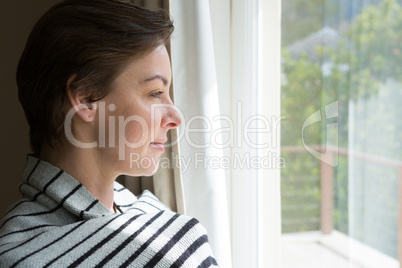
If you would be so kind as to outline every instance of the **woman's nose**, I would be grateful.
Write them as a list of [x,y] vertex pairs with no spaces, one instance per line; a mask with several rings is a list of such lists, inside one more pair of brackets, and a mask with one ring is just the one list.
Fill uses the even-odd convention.
[[164,119],[162,122],[163,126],[171,128],[176,128],[181,125],[182,122],[181,113],[178,107],[177,108],[174,104],[170,104],[165,106],[165,114]]

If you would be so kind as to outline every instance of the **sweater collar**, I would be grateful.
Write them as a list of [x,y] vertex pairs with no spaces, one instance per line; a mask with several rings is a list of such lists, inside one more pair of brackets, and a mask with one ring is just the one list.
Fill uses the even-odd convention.
[[[23,174],[23,183],[19,190],[26,196],[32,198],[37,194],[44,195],[49,198],[54,202],[47,203],[42,205],[49,208],[62,207],[75,216],[84,220],[114,214],[97,199],[80,183],[74,178],[66,172],[29,154]],[[122,193],[115,191],[115,201],[117,205],[124,200],[124,202],[133,203],[138,199],[129,191]],[[115,182],[114,189],[121,189],[123,186]]]

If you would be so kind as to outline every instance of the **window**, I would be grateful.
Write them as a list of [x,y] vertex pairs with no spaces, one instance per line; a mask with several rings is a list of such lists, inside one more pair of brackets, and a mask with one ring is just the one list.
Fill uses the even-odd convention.
[[402,155],[400,150],[402,138],[401,107],[402,98],[401,83],[402,67],[401,63],[402,39],[400,28],[402,24],[402,2],[393,0],[350,1],[335,0],[300,1],[282,0],[282,49],[281,114],[287,118],[282,121],[281,144],[282,157],[286,159],[286,168],[281,170],[281,178],[283,267],[326,267],[330,263],[355,267],[401,267],[397,260],[401,258],[402,243],[401,239],[402,225],[401,219]]

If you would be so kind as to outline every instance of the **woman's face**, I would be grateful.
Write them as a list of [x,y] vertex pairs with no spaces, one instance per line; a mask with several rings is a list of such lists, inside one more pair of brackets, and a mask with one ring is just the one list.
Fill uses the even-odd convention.
[[136,175],[150,175],[156,172],[159,164],[159,158],[165,149],[163,145],[167,140],[167,130],[178,127],[181,123],[180,116],[173,107],[169,94],[169,90],[171,79],[171,71],[169,57],[165,46],[159,46],[154,51],[139,59],[135,60],[115,79],[112,91],[98,104],[104,103],[105,117],[105,126],[98,125],[105,130],[105,147],[102,151],[104,159],[108,165],[112,164],[114,168],[119,174]]

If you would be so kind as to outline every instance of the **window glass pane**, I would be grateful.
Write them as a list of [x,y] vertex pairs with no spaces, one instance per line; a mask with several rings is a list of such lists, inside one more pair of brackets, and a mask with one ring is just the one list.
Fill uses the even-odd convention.
[[[402,1],[392,0],[351,1],[341,0],[282,0],[282,80],[281,113],[286,117],[281,126],[282,155],[286,161],[286,167],[281,172],[283,252],[283,267],[301,267],[301,262],[310,267],[323,267],[331,261],[340,264],[348,264],[354,267],[399,267],[398,254],[402,246],[398,238],[402,228],[398,222],[402,174],[402,64]],[[382,262],[381,266],[374,266],[375,262]]]

